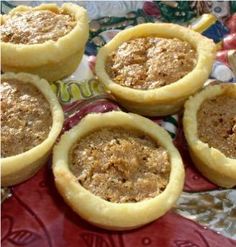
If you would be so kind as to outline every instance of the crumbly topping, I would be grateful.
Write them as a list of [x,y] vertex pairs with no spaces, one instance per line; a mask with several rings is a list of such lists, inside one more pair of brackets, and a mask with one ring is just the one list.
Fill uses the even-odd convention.
[[39,44],[49,40],[55,41],[69,33],[74,27],[76,23],[74,19],[70,15],[66,14],[55,13],[51,11],[47,10],[40,10],[36,11],[31,11],[21,12],[14,15],[8,18],[4,24],[0,26],[1,34],[1,40],[5,42],[9,42],[17,44]]
[[155,197],[164,190],[168,183],[170,171],[170,164],[167,151],[162,147],[158,146],[152,139],[144,134],[137,131],[120,128],[103,128],[89,134],[76,143],[71,150],[70,157],[71,157],[70,168],[73,173],[78,179],[81,185],[96,195],[108,201],[115,202],[136,202]]
[[202,104],[198,112],[197,118],[198,124],[198,134],[200,139],[204,142],[209,144],[209,146],[218,149],[228,157],[232,158],[236,158],[236,98],[230,97],[226,95],[222,95],[211,99],[205,100]]
[[139,89],[149,89],[158,88],[173,83],[180,79],[193,70],[194,66],[196,65],[197,55],[195,51],[188,42],[180,40],[176,38],[170,39],[154,37],[143,37],[130,40],[120,45],[116,51],[109,55],[106,64],[106,68],[107,72],[113,81],[123,86]]
[[36,146],[46,139],[50,131],[52,124],[52,117],[49,103],[38,89],[31,84],[27,83],[23,83],[16,80],[3,79],[0,86],[1,94],[1,156],[6,157],[16,155],[24,152]]

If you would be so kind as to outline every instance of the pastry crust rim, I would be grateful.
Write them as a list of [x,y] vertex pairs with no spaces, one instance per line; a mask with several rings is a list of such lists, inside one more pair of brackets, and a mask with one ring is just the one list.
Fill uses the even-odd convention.
[[[233,187],[236,183],[236,159],[230,158],[228,157],[219,150],[215,148],[211,147],[206,143],[202,142],[198,137],[197,130],[197,112],[204,100],[220,95],[228,94],[232,95],[236,98],[236,84],[228,83],[223,83],[218,85],[210,85],[200,92],[193,96],[186,102],[185,107],[183,119],[183,124],[185,136],[188,143],[191,155],[195,163],[204,174],[207,177],[215,183],[221,186],[226,187]],[[212,177],[210,173],[211,171],[217,174],[219,178]],[[228,182],[222,181],[227,177],[232,181]]]
[[[91,223],[106,229],[111,229],[122,230],[133,229],[150,222],[156,219],[164,214],[172,207],[182,191],[184,180],[184,170],[182,160],[178,151],[174,146],[171,138],[164,129],[147,119],[132,113],[116,112],[90,114],[83,118],[80,123],[62,136],[60,142],[54,147],[53,156],[53,170],[56,186],[62,196],[69,206],[82,217]],[[136,128],[151,136],[168,150],[171,163],[171,169],[169,182],[164,191],[156,197],[136,203],[115,203],[109,202],[93,194],[78,183],[76,178],[69,169],[68,164],[68,154],[73,144],[79,139],[94,129],[101,128],[107,126],[124,126],[124,124],[132,128]]]
[[[105,85],[106,89],[115,95],[119,98],[140,103],[144,102],[148,104],[163,103],[167,103],[176,99],[182,98],[191,94],[200,88],[208,77],[212,65],[215,57],[216,48],[214,43],[200,34],[184,27],[175,24],[163,23],[149,23],[145,24],[142,24],[122,31],[115,36],[112,40],[99,50],[97,57],[96,68],[96,73],[100,81]],[[166,86],[155,89],[141,90],[122,86],[112,81],[105,69],[106,59],[109,54],[125,41],[133,38],[149,36],[149,35],[167,38],[178,38],[188,42],[196,49],[198,56],[198,60],[194,69],[181,79]],[[196,81],[189,86],[189,81]]]
[[18,73],[23,71],[26,73],[34,74],[38,75],[42,78],[46,79],[49,82],[53,82],[65,78],[73,73],[78,67],[78,65],[82,59],[84,54],[84,49],[82,49],[57,63],[52,63],[40,66],[32,67],[22,67],[18,66],[14,67],[10,65],[11,66],[8,66],[2,65],[2,70],[4,71],[8,71]]
[[15,73],[9,72],[2,75],[2,79],[14,79],[19,80],[19,82],[29,83],[34,85],[44,96],[48,102],[50,106],[52,117],[52,126],[48,136],[43,142],[29,150],[23,153],[3,158],[1,158],[1,177],[13,176],[12,175],[17,173],[18,180],[19,176],[23,182],[25,175],[24,173],[20,174],[21,170],[25,169],[34,163],[43,158],[44,154],[46,156],[52,147],[56,140],[62,129],[63,124],[64,120],[64,114],[60,105],[56,97],[47,81],[38,77],[38,76],[26,73]]
[[61,9],[73,16],[77,22],[74,28],[67,34],[61,37],[56,41],[49,40],[43,43],[39,44],[17,44],[6,42],[1,41],[2,63],[7,66],[16,66],[32,67],[41,66],[41,65],[59,62],[67,57],[80,50],[83,50],[85,44],[88,38],[88,18],[86,10],[82,7],[71,3],[64,3],[60,8],[55,4],[42,4],[36,7],[25,6],[21,5],[13,9],[6,15],[1,15],[1,23],[3,23],[6,18],[18,12],[30,11],[39,10],[49,10],[57,12]]

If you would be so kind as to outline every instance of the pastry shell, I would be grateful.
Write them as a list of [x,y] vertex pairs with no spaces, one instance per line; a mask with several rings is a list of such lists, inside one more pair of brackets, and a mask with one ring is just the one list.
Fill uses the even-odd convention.
[[1,182],[2,186],[8,186],[17,184],[26,180],[34,175],[46,162],[51,151],[52,147],[61,131],[63,125],[64,119],[64,115],[61,107],[55,95],[51,89],[47,81],[38,77],[38,76],[25,73],[6,73],[2,75],[2,79],[15,79],[21,82],[33,84],[44,96],[50,105],[52,116],[52,126],[48,136],[42,143],[23,153],[16,155],[10,156],[5,158],[1,158]]
[[19,72],[20,71],[37,74],[49,81],[55,81],[71,74],[77,67],[81,60],[88,37],[89,30],[87,13],[85,9],[77,5],[69,3],[66,3],[59,7],[55,4],[43,4],[37,7],[19,6],[9,12],[9,14],[1,16],[1,23],[11,16],[19,12],[42,10],[50,10],[59,14],[60,10],[73,16],[77,22],[74,28],[67,34],[60,38],[56,41],[50,40],[40,44],[17,44],[1,41],[1,48],[2,70],[7,71]]
[[[177,149],[175,148],[169,135],[163,128],[157,125],[150,120],[132,113],[116,112],[108,112],[110,113],[89,114],[76,126],[62,136],[60,142],[55,146],[53,154],[53,170],[56,186],[61,195],[70,207],[83,218],[93,224],[106,229],[113,230],[125,230],[137,228],[154,220],[166,213],[175,203],[182,191],[184,182],[184,169],[181,157]],[[108,126],[121,126],[125,128],[137,129],[150,136],[168,151],[171,165],[171,169],[169,182],[164,191],[156,197],[135,203],[115,203],[107,201],[85,189],[77,180],[69,168],[69,152],[74,143],[91,131]]]
[[[177,112],[183,105],[187,98],[201,88],[209,76],[213,62],[214,61],[216,48],[213,42],[200,34],[187,28],[175,24],[163,23],[145,23],[122,31],[115,36],[112,40],[99,50],[96,61],[96,73],[99,79],[104,85],[108,92],[114,95],[119,103],[130,111],[149,116],[166,115]],[[105,69],[107,57],[124,42],[139,37],[146,37],[148,36],[154,36],[166,38],[177,38],[189,42],[195,49],[197,53],[197,63],[193,70],[179,80],[171,84],[159,88],[146,90],[140,90],[122,86],[116,83],[110,78]]]
[[192,97],[186,102],[185,107],[183,122],[185,136],[189,146],[189,150],[192,158],[196,166],[202,174],[214,183],[222,187],[229,188],[236,186],[236,159],[226,157],[221,151],[215,148],[209,146],[208,144],[201,141],[198,136],[197,129],[197,113],[202,103],[207,99],[215,97],[221,95],[228,95],[236,97],[236,84],[232,84],[224,83],[226,84],[221,84],[207,87],[203,90]]

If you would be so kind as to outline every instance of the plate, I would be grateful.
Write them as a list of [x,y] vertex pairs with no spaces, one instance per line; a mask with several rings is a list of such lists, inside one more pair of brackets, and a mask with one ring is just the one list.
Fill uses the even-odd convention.
[[[171,135],[183,158],[186,171],[186,178],[184,191],[177,203],[176,207],[159,219],[154,222],[136,230],[123,232],[106,231],[90,225],[79,217],[65,204],[55,188],[51,168],[51,160],[33,178],[15,187],[2,189],[2,210],[1,221],[2,231],[1,242],[3,247],[21,246],[34,247],[124,247],[140,246],[183,247],[230,247],[236,246],[236,189],[224,190],[209,182],[195,169],[189,156],[181,125],[181,114],[158,118],[152,118],[152,120],[163,126]],[[90,112],[104,112],[112,110],[123,110],[104,90],[97,80],[94,71],[97,50],[112,38],[122,29],[145,22],[159,22],[163,21],[178,23],[194,29],[213,39],[221,50],[217,55],[217,60],[214,65],[208,83],[215,80],[235,82],[235,44],[231,37],[235,30],[235,14],[236,6],[235,2],[213,1],[194,1],[188,2],[166,1],[137,1],[126,1],[94,2],[87,1],[78,3],[87,9],[90,17],[90,36],[82,62],[76,71],[68,78],[55,82],[51,85],[64,109],[66,118],[64,126],[64,131],[71,128]],[[1,1],[2,12],[6,13],[15,5],[23,4],[36,5],[40,3],[36,1]]]

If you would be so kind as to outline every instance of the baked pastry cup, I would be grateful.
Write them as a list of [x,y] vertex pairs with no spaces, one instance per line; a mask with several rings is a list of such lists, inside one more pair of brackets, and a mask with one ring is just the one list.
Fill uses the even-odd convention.
[[54,81],[67,76],[73,73],[79,64],[83,55],[86,42],[88,38],[89,30],[87,13],[85,9],[77,5],[70,3],[66,3],[59,7],[55,4],[43,4],[37,7],[19,6],[9,12],[9,14],[1,16],[1,25],[5,23],[5,21],[18,13],[33,11],[48,10],[57,13],[65,13],[69,15],[74,19],[76,23],[72,30],[68,33],[55,41],[51,40],[36,44],[16,44],[14,43],[1,41],[1,49],[2,69],[5,73],[6,71],[19,72],[26,72],[36,74],[49,81]]
[[[150,116],[165,115],[171,114],[177,112],[183,105],[187,98],[201,88],[209,76],[215,56],[215,51],[216,49],[214,43],[200,34],[187,28],[175,24],[159,23],[145,23],[122,31],[115,36],[112,40],[99,50],[96,61],[96,73],[101,83],[103,83],[107,91],[114,95],[118,102],[123,106],[130,111],[144,115]],[[154,89],[140,90],[122,86],[114,82],[106,71],[106,63],[108,56],[120,46],[123,42],[140,37],[148,37],[175,38],[188,42],[196,51],[197,55],[197,62],[195,67],[187,75],[173,83],[165,86]]]
[[[153,221],[167,212],[175,203],[182,191],[184,180],[184,169],[181,157],[177,149],[175,148],[169,135],[165,130],[148,119],[131,113],[117,112],[107,112],[109,113],[90,114],[85,117],[80,123],[62,136],[59,143],[55,146],[53,154],[53,170],[56,186],[58,190],[66,202],[76,213],[89,222],[99,227],[111,230],[126,230],[136,228]],[[169,157],[171,169],[169,177],[169,181],[164,191],[153,198],[137,202],[118,203],[110,202],[95,195],[80,184],[75,176],[69,169],[69,154],[73,144],[92,131],[105,127],[119,127],[131,129],[135,129],[144,133],[149,136],[160,145],[167,150]]]
[[3,158],[1,158],[1,182],[2,186],[8,186],[17,184],[22,182],[33,176],[46,162],[51,152],[52,147],[56,140],[62,129],[63,124],[64,120],[64,115],[61,107],[55,95],[51,89],[50,86],[46,80],[42,79],[35,75],[24,73],[19,73],[17,74],[8,72],[2,75],[1,80],[7,79],[8,80],[16,80],[20,83],[28,83],[34,85],[42,94],[48,102],[50,106],[52,118],[52,125],[49,133],[47,138],[43,142],[29,150],[25,152],[15,155]]
[[203,90],[192,97],[186,102],[185,107],[183,120],[183,124],[185,136],[189,147],[190,154],[194,163],[201,173],[211,181],[216,184],[222,187],[229,188],[236,186],[236,159],[228,157],[218,149],[209,146],[209,144],[204,142],[199,138],[198,131],[198,127],[197,114],[202,104],[205,100],[213,98],[217,96],[229,95],[231,97],[236,98],[236,84],[230,84],[221,84],[207,87]]

